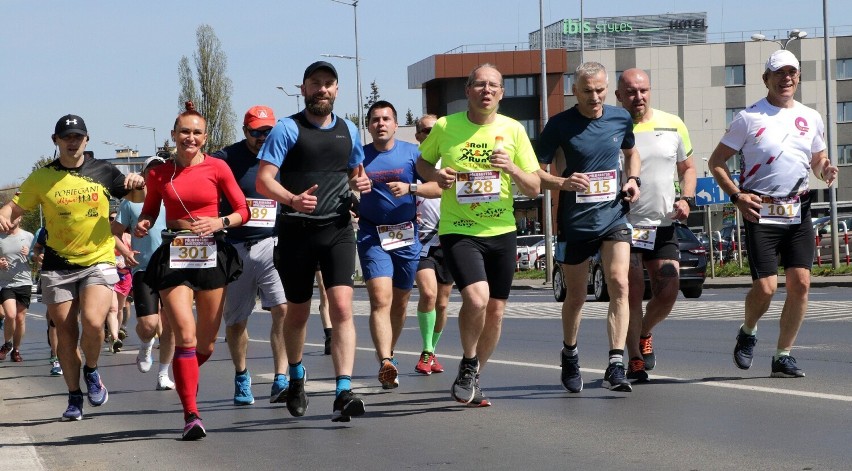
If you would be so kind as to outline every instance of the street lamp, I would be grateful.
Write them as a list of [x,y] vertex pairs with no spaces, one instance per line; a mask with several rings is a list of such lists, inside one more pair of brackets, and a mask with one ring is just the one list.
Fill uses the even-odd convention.
[[131,146],[124,144],[117,143],[109,141],[100,141],[103,143],[117,148],[118,151],[123,150],[127,151],[126,153],[126,157],[128,168],[130,167],[130,158],[132,154]]
[[358,116],[358,128],[361,132],[362,144],[365,139],[365,134],[363,125],[364,121],[363,116],[362,90],[361,85],[360,74],[358,64],[362,59],[361,59],[356,56],[343,55],[337,54],[320,54],[321,56],[331,58],[339,58],[353,60],[356,62],[356,84],[358,99],[357,98]]
[[133,124],[124,124],[124,127],[137,129],[150,130],[153,132],[154,144],[154,154],[152,155],[156,155],[157,151],[158,151],[156,135],[156,131],[154,127],[151,127]]
[[[280,90],[285,94],[288,96],[294,97],[296,98],[297,106],[297,114],[300,110],[300,103],[299,99],[301,95],[301,93],[296,93],[292,94],[287,92],[283,86],[277,86],[276,88]],[[300,88],[300,85],[294,85],[298,88]]]
[[789,43],[794,40],[799,39],[804,39],[808,34],[807,32],[798,30],[799,29],[792,29],[788,34],[787,40],[783,44],[781,41],[773,39],[767,39],[765,35],[758,33],[753,34],[750,38],[754,41],[767,41],[774,42],[780,45],[782,49],[786,50]]
[[[358,104],[359,128],[361,131],[362,144],[365,139],[365,133],[363,121],[363,115],[362,94],[360,68],[360,58],[358,44],[358,31],[357,10],[358,0],[350,0],[346,1],[342,0],[331,0],[331,1],[351,6],[353,7],[354,19],[355,51],[355,55],[354,59],[356,64],[356,86],[358,93]],[[342,57],[340,56],[331,56],[334,57]]]

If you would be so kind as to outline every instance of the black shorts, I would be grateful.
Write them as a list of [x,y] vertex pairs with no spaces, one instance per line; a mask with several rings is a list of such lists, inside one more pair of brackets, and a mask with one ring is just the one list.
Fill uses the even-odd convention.
[[676,234],[676,228],[673,224],[669,226],[661,227],[656,228],[656,237],[653,249],[645,249],[631,246],[631,253],[642,254],[643,260],[679,260],[680,253],[678,241]]
[[815,251],[815,234],[811,223],[810,210],[810,200],[802,202],[801,210],[803,223],[790,225],[762,224],[745,221],[745,242],[751,275],[753,280],[777,275],[780,255],[780,265],[786,268],[812,268]]
[[605,241],[611,241],[631,243],[632,232],[628,224],[618,224],[599,237],[587,241],[579,242],[557,242],[557,248],[555,258],[560,263],[570,265],[576,265],[584,262],[595,254],[600,248]]
[[8,287],[0,289],[0,303],[10,299],[14,299],[26,308],[29,308],[31,302],[32,288],[31,286],[21,286],[17,287]]
[[471,284],[482,281],[487,281],[491,298],[504,300],[508,299],[512,284],[516,262],[516,245],[517,241],[515,232],[489,237],[480,237],[457,234],[440,235],[441,246],[446,255],[445,260],[454,279],[460,291]]
[[209,268],[170,268],[170,260],[169,247],[174,237],[174,233],[163,231],[163,244],[152,254],[145,272],[145,283],[160,291],[182,285],[189,287],[194,290],[208,290],[222,288],[232,281],[238,278],[242,271],[242,263],[236,251],[229,243],[225,242],[223,233],[219,232],[215,234],[217,250],[217,266]]
[[427,256],[420,259],[417,269],[417,271],[428,269],[434,270],[438,283],[447,285],[451,285],[454,283],[454,279],[449,269],[447,262],[444,258],[443,251],[440,246],[434,246],[429,248]]
[[276,267],[283,283],[287,301],[297,304],[307,302],[311,299],[314,289],[315,270],[319,267],[326,289],[337,286],[354,287],[355,260],[356,252],[354,231],[348,217],[320,223],[284,220],[281,225],[276,250]]
[[133,283],[132,287],[133,297],[135,301],[135,310],[137,318],[144,317],[160,313],[160,299],[159,292],[152,286],[145,281],[145,271],[138,271],[133,274]]

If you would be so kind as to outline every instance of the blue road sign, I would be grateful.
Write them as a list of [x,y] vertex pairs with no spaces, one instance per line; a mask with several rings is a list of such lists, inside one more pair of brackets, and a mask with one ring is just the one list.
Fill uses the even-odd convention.
[[[702,206],[714,204],[723,204],[731,202],[728,195],[720,188],[713,177],[697,178],[696,193],[696,206]],[[736,182],[738,179],[736,175],[732,175],[732,179]]]

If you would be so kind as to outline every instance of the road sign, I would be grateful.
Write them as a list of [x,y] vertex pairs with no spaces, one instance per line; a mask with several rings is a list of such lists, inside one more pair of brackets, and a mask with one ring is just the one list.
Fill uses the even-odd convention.
[[[696,193],[696,206],[702,206],[714,204],[723,204],[731,202],[728,195],[720,188],[713,177],[697,178]],[[732,174],[732,179],[736,182],[738,177]]]

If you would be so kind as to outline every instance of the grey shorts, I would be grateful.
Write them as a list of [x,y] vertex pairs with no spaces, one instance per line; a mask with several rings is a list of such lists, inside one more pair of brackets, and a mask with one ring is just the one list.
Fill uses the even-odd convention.
[[224,310],[225,324],[229,326],[246,321],[254,309],[256,296],[258,294],[263,308],[270,308],[287,302],[283,286],[279,274],[274,265],[273,258],[276,242],[276,237],[269,237],[258,241],[232,244],[242,260],[243,266],[243,272],[241,276],[227,286]]
[[85,268],[69,270],[42,271],[40,281],[42,285],[42,302],[46,304],[57,304],[79,298],[80,290],[93,285],[102,285],[110,288],[120,280],[115,266],[104,263]]

